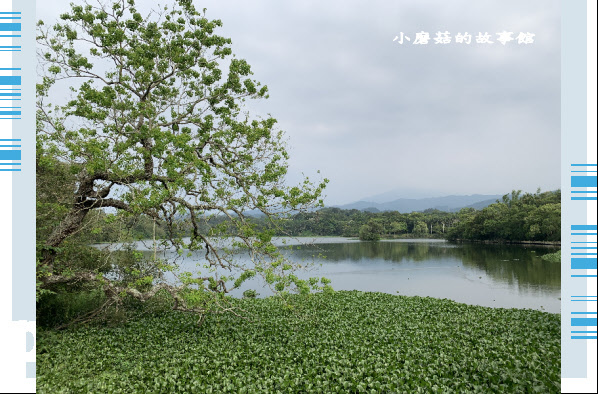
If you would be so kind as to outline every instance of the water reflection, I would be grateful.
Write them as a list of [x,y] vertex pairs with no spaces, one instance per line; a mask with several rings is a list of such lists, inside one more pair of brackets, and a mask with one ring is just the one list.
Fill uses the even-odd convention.
[[[445,242],[414,240],[394,242],[356,242],[338,239],[319,238],[313,245],[289,246],[286,251],[294,260],[312,261],[316,264],[310,271],[302,273],[300,277],[325,276],[332,280],[333,287],[338,290],[380,291],[394,294],[426,296],[451,299],[464,303],[496,307],[538,309],[558,313],[560,309],[560,264],[546,262],[538,257],[555,249],[541,246],[466,244],[452,244]],[[193,270],[202,259],[200,253],[180,260],[182,268]],[[255,279],[239,292],[251,287],[257,287],[262,297],[272,294],[259,279]],[[172,259],[176,254],[172,251],[161,252],[163,258]]]
[[359,243],[348,243],[317,245],[295,251],[295,255],[304,259],[317,255],[313,252],[324,254],[328,262],[349,261],[380,260],[398,263],[437,263],[444,266],[449,262],[459,262],[466,268],[484,271],[490,277],[495,281],[518,285],[522,288],[535,287],[539,289],[556,290],[560,291],[560,265],[544,261],[539,256],[551,252],[555,249],[537,245],[531,246],[509,245],[465,244],[410,242],[361,242]]

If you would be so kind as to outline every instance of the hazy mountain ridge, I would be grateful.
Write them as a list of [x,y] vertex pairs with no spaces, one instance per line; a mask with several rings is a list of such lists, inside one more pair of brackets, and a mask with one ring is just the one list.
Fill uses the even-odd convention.
[[369,201],[358,201],[353,203],[341,205],[335,205],[335,207],[343,209],[357,209],[362,211],[375,209],[381,211],[398,211],[402,213],[407,213],[417,211],[423,211],[427,209],[437,209],[442,211],[451,212],[458,211],[463,208],[469,207],[477,209],[481,209],[493,203],[498,199],[502,198],[502,195],[483,195],[475,194],[462,196],[453,195],[441,197],[436,197],[416,199],[410,198],[402,198],[387,202],[380,203]]

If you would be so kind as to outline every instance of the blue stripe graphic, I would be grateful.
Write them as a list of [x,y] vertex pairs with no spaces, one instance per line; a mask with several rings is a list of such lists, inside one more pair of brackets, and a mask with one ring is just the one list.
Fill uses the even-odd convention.
[[574,326],[597,326],[597,318],[571,318],[571,325]]
[[21,76],[0,76],[0,85],[21,85]]
[[0,23],[0,31],[21,31],[21,23]]
[[21,160],[21,150],[0,150],[0,160]]
[[598,230],[598,226],[596,225],[571,225],[571,230]]
[[572,258],[571,261],[571,268],[574,269],[597,269],[597,258]]
[[597,187],[598,176],[571,176],[571,187]]

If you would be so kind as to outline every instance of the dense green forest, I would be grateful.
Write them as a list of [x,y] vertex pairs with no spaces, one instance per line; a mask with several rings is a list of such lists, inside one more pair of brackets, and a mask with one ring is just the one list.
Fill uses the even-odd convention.
[[[520,241],[560,241],[560,190],[547,192],[523,193],[517,190],[505,195],[502,199],[481,210],[465,208],[455,213],[441,211],[433,209],[405,214],[396,211],[374,212],[333,208],[324,208],[314,212],[303,212],[274,222],[267,217],[252,217],[248,219],[261,231],[270,229],[277,236],[331,236],[358,237],[363,240],[377,240],[381,238],[445,238],[450,240],[489,241],[515,242]],[[154,235],[154,221],[146,217],[141,217],[136,219],[116,220],[110,215],[99,213],[105,223],[93,238],[95,242],[117,241],[121,237],[125,236],[129,239],[151,239]],[[206,231],[219,226],[226,227],[225,216],[216,216],[207,221],[201,222],[202,230]],[[155,228],[158,239],[164,236],[165,231],[162,224],[158,223]],[[181,225],[182,234],[190,233],[190,228]]]
[[560,241],[561,237],[560,231],[561,227],[561,191],[539,192],[533,194],[527,193],[523,194],[519,191],[514,191],[510,194],[503,196],[502,200],[479,211],[462,210],[457,214],[458,219],[447,235],[448,239],[475,240],[524,241]]
[[538,192],[534,194],[517,191],[504,195],[501,200],[481,210],[466,208],[456,213],[445,212],[433,209],[405,214],[394,211],[374,213],[355,210],[343,210],[336,208],[327,208],[311,213],[300,213],[282,223],[280,235],[300,236],[305,235],[359,237],[364,240],[375,240],[380,238],[407,237],[422,237],[445,238],[453,240],[531,241],[560,241],[560,190],[547,192]]

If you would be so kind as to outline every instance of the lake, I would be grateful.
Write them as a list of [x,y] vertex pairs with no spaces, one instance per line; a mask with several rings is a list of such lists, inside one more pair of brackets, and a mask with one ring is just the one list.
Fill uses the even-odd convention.
[[[332,280],[334,290],[350,290],[373,291],[412,296],[444,298],[468,304],[504,308],[529,308],[560,314],[560,264],[543,261],[539,256],[554,252],[554,248],[538,245],[455,244],[440,240],[388,240],[377,242],[365,242],[341,237],[324,237],[312,238],[275,238],[275,244],[291,246],[285,253],[300,264],[311,263],[310,269],[297,275],[301,277],[323,276]],[[260,279],[254,278],[232,294],[238,296],[247,288],[255,288],[261,297],[273,294]],[[204,261],[201,252],[177,260],[182,269],[193,270]],[[152,255],[151,242],[139,243],[135,247],[149,257]],[[158,257],[172,260],[178,255],[172,250],[158,251]]]

